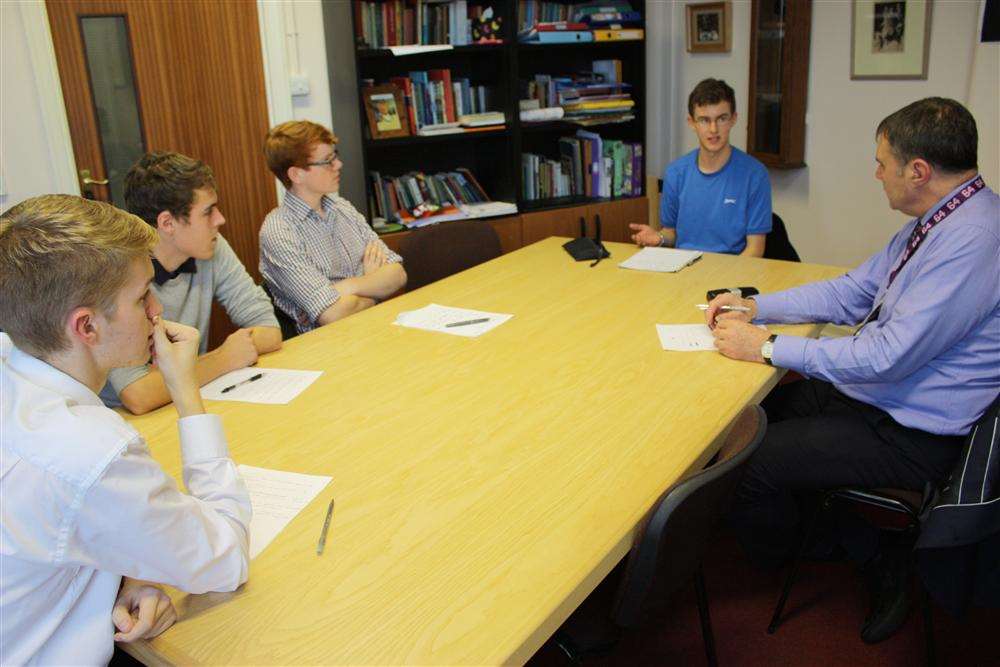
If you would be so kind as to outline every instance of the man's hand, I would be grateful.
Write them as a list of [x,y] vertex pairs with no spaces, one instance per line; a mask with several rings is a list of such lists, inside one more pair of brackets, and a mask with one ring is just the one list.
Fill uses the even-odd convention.
[[195,364],[198,352],[199,333],[197,329],[176,323],[167,321],[157,317],[154,321],[154,356],[165,385],[178,413],[182,417],[203,413],[204,409],[201,399]]
[[[719,321],[729,320],[743,322],[750,322],[756,317],[757,311],[756,301],[752,299],[743,299],[732,293],[723,293],[715,298],[709,303],[709,307],[705,312],[706,325],[714,329]],[[722,310],[722,306],[736,306],[749,308],[751,312],[730,311]]]
[[363,261],[363,274],[368,275],[374,272],[383,266],[387,260],[379,242],[377,241],[370,241],[367,245],[364,252]]
[[196,384],[195,365],[198,354],[200,335],[197,329],[157,317],[154,321],[153,334],[153,358],[169,389],[179,389],[190,384]]
[[661,242],[662,238],[658,232],[652,229],[649,225],[641,224],[629,224],[629,228],[634,232],[631,236],[632,241],[641,246],[659,246]]
[[127,642],[155,637],[171,626],[177,619],[176,612],[170,599],[162,589],[150,583],[125,577],[112,611],[112,619],[117,631],[114,635],[114,641]]
[[733,319],[719,319],[713,331],[716,347],[723,355],[733,359],[763,363],[764,359],[761,353],[761,347],[771,334],[766,330],[749,323]]
[[248,367],[258,361],[258,352],[250,329],[239,329],[229,335],[219,349],[229,362],[229,370],[235,370]]

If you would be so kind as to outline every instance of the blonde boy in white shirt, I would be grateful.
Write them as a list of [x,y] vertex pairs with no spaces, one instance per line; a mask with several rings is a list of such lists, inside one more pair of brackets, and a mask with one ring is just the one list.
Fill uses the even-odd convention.
[[[0,330],[0,391],[0,421],[4,425],[0,466],[0,618],[0,656],[4,664],[104,664],[112,657],[113,642],[152,637],[169,627],[177,617],[166,594],[148,582],[165,583],[189,592],[232,591],[247,579],[250,501],[228,452],[219,417],[204,414],[194,369],[198,350],[198,331],[159,319],[160,307],[148,287],[154,273],[148,256],[157,239],[155,231],[136,217],[105,204],[63,195],[49,195],[24,201],[0,217]],[[115,412],[104,407],[97,396],[111,368],[141,364],[152,354],[165,380],[178,413],[184,480],[190,494],[183,494],[152,458],[141,436]]]

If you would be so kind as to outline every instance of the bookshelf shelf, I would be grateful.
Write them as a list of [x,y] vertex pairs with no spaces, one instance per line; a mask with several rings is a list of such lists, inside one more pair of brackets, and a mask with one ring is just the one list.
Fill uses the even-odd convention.
[[561,43],[545,43],[521,42],[517,44],[518,50],[525,53],[529,53],[534,51],[587,50],[601,51],[602,50],[619,50],[625,47],[644,46],[644,40],[639,40],[618,40],[587,42]]
[[375,139],[365,138],[365,146],[371,149],[406,146],[418,146],[426,144],[446,143],[453,141],[466,141],[472,138],[480,139],[509,137],[511,133],[509,129],[502,129],[452,133],[424,136],[415,136],[385,139]]
[[498,55],[503,53],[508,45],[504,43],[499,44],[464,45],[445,50],[437,50],[396,56],[387,48],[374,49],[370,48],[360,48],[356,50],[359,59],[397,59],[402,65],[411,62],[415,62],[426,56],[440,56],[444,54],[472,55],[485,54],[493,54]]
[[[623,160],[632,173],[631,196],[603,197],[577,195],[533,200],[524,197],[522,154],[529,154],[560,162],[560,138],[574,137],[579,130],[597,134],[611,144],[645,145],[645,41],[641,39],[566,43],[518,43],[517,30],[522,21],[518,11],[539,12],[546,7],[581,5],[583,0],[463,0],[471,17],[475,8],[490,7],[502,20],[498,44],[471,44],[395,57],[388,48],[369,48],[359,39],[361,4],[370,3],[365,12],[370,20],[372,8],[382,11],[383,0],[360,0],[351,3],[357,46],[354,50],[358,90],[363,94],[367,80],[377,85],[431,70],[449,70],[452,83],[463,78],[472,86],[486,86],[489,96],[487,110],[504,113],[508,126],[499,130],[374,140],[363,129],[361,146],[370,220],[376,215],[375,187],[370,176],[374,171],[384,177],[399,177],[412,172],[439,173],[467,167],[491,200],[517,203],[526,244],[545,230],[553,232],[570,229],[544,221],[546,210],[558,218],[575,221],[580,216],[598,214],[609,220],[617,210],[632,215],[645,210],[637,200],[645,200],[645,152],[637,150]],[[537,75],[563,77],[596,69],[595,61],[619,60],[620,81],[630,84],[633,120],[583,126],[563,120],[521,124],[518,104],[527,83]],[[622,163],[617,152],[601,153],[596,141],[590,164],[613,170],[614,189],[617,193]],[[618,4],[641,17],[636,27],[645,28],[646,0],[609,0],[600,6]],[[416,8],[431,5],[423,0],[384,0],[392,7]],[[564,191],[568,188],[541,188],[532,180],[532,194]],[[601,171],[602,194],[610,188],[607,171]],[[581,191],[578,170],[571,191]],[[404,94],[407,106],[418,97]],[[563,181],[568,182],[567,167],[562,169]],[[435,0],[437,9],[448,2]],[[628,170],[621,176],[628,185]],[[411,87],[404,81],[397,86]]]

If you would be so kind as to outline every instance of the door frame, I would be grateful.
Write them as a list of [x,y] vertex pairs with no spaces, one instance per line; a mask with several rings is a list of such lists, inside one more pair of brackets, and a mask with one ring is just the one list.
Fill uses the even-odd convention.
[[[29,56],[40,105],[41,119],[48,138],[49,156],[57,191],[79,196],[81,192],[68,121],[45,2],[41,1],[20,4],[21,15],[28,44]],[[294,119],[290,88],[290,79],[286,59],[284,3],[265,0],[256,0],[257,8],[269,122],[270,126]],[[274,180],[280,203],[284,191],[281,182]]]

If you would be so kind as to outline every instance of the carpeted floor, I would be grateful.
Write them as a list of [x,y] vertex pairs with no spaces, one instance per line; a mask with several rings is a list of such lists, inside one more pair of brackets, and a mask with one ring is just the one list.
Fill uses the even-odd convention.
[[[863,644],[858,633],[867,610],[867,600],[853,567],[846,563],[805,563],[786,609],[784,621],[775,635],[767,635],[766,628],[778,596],[784,572],[763,572],[753,569],[742,557],[733,539],[723,536],[705,560],[705,574],[719,664],[745,666],[788,666],[915,667],[925,664],[923,622],[918,604],[913,604],[905,626],[895,636],[877,645]],[[586,658],[586,665],[680,665],[697,667],[706,664],[693,585],[673,595],[640,629],[626,633],[611,653]],[[1000,667],[1000,609],[974,609],[960,622],[936,608],[933,619],[937,664],[967,667]],[[602,618],[613,597],[615,571],[581,607]],[[561,650],[550,639],[528,663],[532,667],[545,667],[569,664]]]

